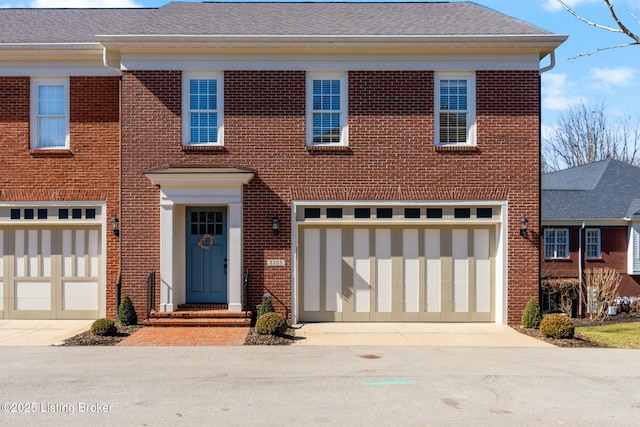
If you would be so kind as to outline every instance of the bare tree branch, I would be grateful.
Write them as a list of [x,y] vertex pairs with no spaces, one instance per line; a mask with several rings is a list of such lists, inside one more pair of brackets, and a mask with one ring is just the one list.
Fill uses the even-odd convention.
[[[557,0],[562,6],[566,10],[579,20],[593,27],[616,33],[623,34],[632,39],[632,42],[615,46],[606,47],[602,48],[598,48],[588,53],[575,56],[569,59],[574,59],[580,57],[589,56],[602,51],[614,49],[631,46],[640,45],[640,36],[637,35],[624,24],[617,14],[610,0],[603,0],[618,28],[612,26],[604,25],[588,19],[579,14],[562,0]],[[627,13],[640,25],[640,21],[636,15],[627,9]]]
[[570,108],[561,115],[553,133],[543,141],[542,169],[544,173],[565,168],[578,166],[610,158],[626,162],[635,165],[640,165],[640,125],[638,120],[626,115],[619,120],[613,121],[604,104],[600,102],[593,105],[582,103]]

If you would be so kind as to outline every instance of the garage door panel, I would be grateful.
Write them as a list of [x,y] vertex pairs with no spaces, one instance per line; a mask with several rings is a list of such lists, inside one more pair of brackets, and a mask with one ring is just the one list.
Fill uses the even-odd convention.
[[492,321],[494,317],[495,246],[493,228],[453,227],[448,228],[418,227],[364,227],[353,226],[344,228],[301,227],[299,263],[301,283],[299,287],[299,318],[303,321],[444,321],[460,322],[471,321]]
[[5,318],[27,319],[96,319],[99,313],[101,264],[100,259],[100,232],[98,227],[55,227],[51,228],[37,225],[28,229],[18,228],[6,228],[0,231],[0,246],[4,260],[0,277],[2,303],[0,307]]
[[62,282],[62,309],[66,311],[73,310],[98,310],[98,302],[99,298],[98,293],[99,287],[97,281],[65,281]]

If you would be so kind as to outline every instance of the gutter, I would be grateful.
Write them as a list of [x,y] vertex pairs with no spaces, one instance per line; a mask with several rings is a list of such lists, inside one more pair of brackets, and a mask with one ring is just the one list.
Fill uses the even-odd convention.
[[578,266],[579,270],[579,299],[578,314],[579,318],[582,318],[583,310],[583,294],[582,290],[583,276],[583,270],[582,243],[582,239],[583,231],[586,225],[583,220],[581,227],[579,231],[579,253],[578,251],[579,258],[579,262]]

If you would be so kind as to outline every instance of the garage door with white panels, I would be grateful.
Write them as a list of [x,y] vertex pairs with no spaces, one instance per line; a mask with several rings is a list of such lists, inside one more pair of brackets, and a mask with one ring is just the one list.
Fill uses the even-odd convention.
[[496,258],[502,213],[502,206],[327,206],[302,205],[295,206],[297,245],[297,263],[296,282],[297,320],[304,322],[330,321],[455,322],[492,322],[496,320]]
[[14,206],[0,208],[0,318],[11,319],[95,319],[99,317],[103,286],[102,235],[102,207],[48,207]]

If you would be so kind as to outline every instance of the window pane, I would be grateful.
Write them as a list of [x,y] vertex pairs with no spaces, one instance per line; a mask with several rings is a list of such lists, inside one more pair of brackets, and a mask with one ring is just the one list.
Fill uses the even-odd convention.
[[65,91],[63,85],[40,85],[38,88],[38,115],[65,115]]
[[38,118],[39,139],[39,147],[57,147],[65,145],[66,135],[66,122],[65,118]]
[[217,102],[217,79],[193,79],[189,81],[189,124],[190,128],[189,137],[189,143],[196,144],[213,143],[217,143],[218,125]]

